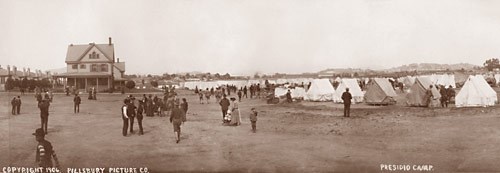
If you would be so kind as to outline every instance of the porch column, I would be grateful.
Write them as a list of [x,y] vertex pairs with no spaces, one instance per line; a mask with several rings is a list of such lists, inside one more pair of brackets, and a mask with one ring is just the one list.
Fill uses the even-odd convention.
[[78,89],[77,87],[77,83],[76,79],[78,78],[73,78],[74,80],[74,87]]
[[99,77],[97,77],[96,80],[96,86],[97,84],[96,89],[96,93],[98,90],[99,84],[98,80],[99,82]]
[[85,90],[87,90],[88,86],[87,79],[89,78],[85,78]]

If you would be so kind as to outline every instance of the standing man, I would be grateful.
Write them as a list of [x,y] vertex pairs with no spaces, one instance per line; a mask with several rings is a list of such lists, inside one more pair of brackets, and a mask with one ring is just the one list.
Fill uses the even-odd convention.
[[73,102],[74,100],[74,113],[79,113],[79,107],[81,106],[79,106],[81,102],[81,99],[79,95],[77,94],[76,93]]
[[440,91],[441,98],[440,102],[441,100],[441,105],[444,109],[444,107],[448,107],[448,101],[447,88],[446,90],[445,86],[441,85],[440,88],[439,92]]
[[180,127],[183,122],[185,122],[185,118],[184,113],[180,108],[179,110],[179,105],[180,104],[176,103],[175,104],[170,117],[170,123],[172,123],[174,128],[174,132],[176,137],[176,143],[179,143],[180,139],[181,127]]
[[341,99],[343,100],[344,106],[344,117],[350,117],[350,108],[352,96],[350,92],[349,93],[349,88],[346,88],[346,91],[342,94]]
[[135,110],[136,112],[136,107],[134,103],[135,99],[132,95],[128,95],[130,96],[127,98],[129,101],[128,105],[127,106],[127,115],[129,118],[128,117],[130,124],[130,132],[131,134],[134,133],[133,129],[134,119],[136,114]]
[[17,96],[17,108],[16,108],[18,116],[20,113],[20,109],[22,102],[20,96]]
[[32,134],[36,136],[36,140],[38,143],[36,149],[36,156],[35,160],[37,164],[38,167],[42,167],[45,173],[45,169],[53,167],[52,160],[53,157],[55,163],[55,167],[59,169],[59,162],[55,152],[50,142],[44,139],[45,134],[43,129],[39,128]]
[[43,99],[42,101],[38,103],[38,106],[40,110],[41,124],[41,129],[46,133],[44,134],[48,134],[47,129],[48,131],[48,124],[49,108],[50,104],[48,99]]
[[11,113],[12,115],[16,115],[17,109],[17,101],[16,97],[13,97],[12,101],[11,99],[11,107],[12,105]]
[[188,108],[188,104],[186,98],[182,98],[181,109],[185,112],[183,113],[187,114]]
[[225,94],[223,94],[223,97],[219,103],[221,107],[222,111],[223,119],[224,121],[224,117],[225,118],[230,105],[230,103],[228,99],[227,99]]
[[252,127],[252,132],[255,133],[256,133],[256,129],[257,115],[258,114],[256,110],[254,109],[256,108],[251,108],[252,113],[251,111],[249,118],[250,116],[250,119]]
[[139,135],[143,135],[143,128],[142,123],[143,117],[144,107],[144,103],[145,105],[144,101],[140,100],[139,99],[139,104],[137,110],[137,117],[139,129],[140,131],[139,130]]
[[248,93],[248,90],[246,86],[243,88],[243,96],[246,98],[248,98],[247,91]]
[[128,111],[128,107],[127,109],[129,103],[129,99],[128,98],[124,100],[124,105],[122,105],[121,110],[122,114],[123,126],[122,131],[122,135],[125,136],[127,135],[128,125],[129,121],[128,120],[129,118],[128,113],[129,115]]
[[292,103],[293,101],[291,94],[291,90],[290,92],[289,88],[286,94],[286,98],[288,103]]

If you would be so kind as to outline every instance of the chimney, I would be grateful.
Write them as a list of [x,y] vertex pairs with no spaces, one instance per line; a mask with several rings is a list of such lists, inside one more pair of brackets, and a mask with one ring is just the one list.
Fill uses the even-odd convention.
[[117,58],[117,63],[121,62],[119,60],[121,59]]
[[112,45],[112,38],[111,37],[107,38],[109,39],[109,45]]
[[7,65],[8,76],[9,75],[11,74],[10,69],[10,65]]

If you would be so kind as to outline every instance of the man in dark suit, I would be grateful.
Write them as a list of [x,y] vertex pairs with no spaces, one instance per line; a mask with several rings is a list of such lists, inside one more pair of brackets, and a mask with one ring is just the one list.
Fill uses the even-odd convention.
[[350,108],[352,96],[350,92],[349,93],[349,88],[346,88],[346,91],[342,94],[341,99],[343,100],[344,106],[344,117],[349,117],[350,115]]
[[227,99],[225,94],[224,93],[223,97],[219,103],[221,107],[223,116],[223,121],[224,119],[225,118],[230,105],[230,103],[228,99]]
[[81,102],[81,99],[79,95],[77,94],[75,94],[74,101],[74,113],[78,113],[77,112],[79,113],[79,106]]
[[40,110],[41,124],[41,129],[43,129],[46,135],[48,132],[47,133],[48,126],[48,122],[49,110],[50,102],[49,104],[49,99],[43,99],[42,101],[38,103],[38,106]]

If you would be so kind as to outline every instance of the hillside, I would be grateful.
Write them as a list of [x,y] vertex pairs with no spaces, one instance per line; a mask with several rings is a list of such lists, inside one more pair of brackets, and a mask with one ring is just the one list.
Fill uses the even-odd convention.
[[479,67],[476,65],[466,63],[452,64],[446,64],[426,63],[414,63],[412,64],[404,65],[397,67],[387,69],[387,71],[412,71],[416,70],[420,71],[437,70],[448,70],[446,69],[453,70],[458,70],[462,69],[469,70],[473,69],[475,67]]

